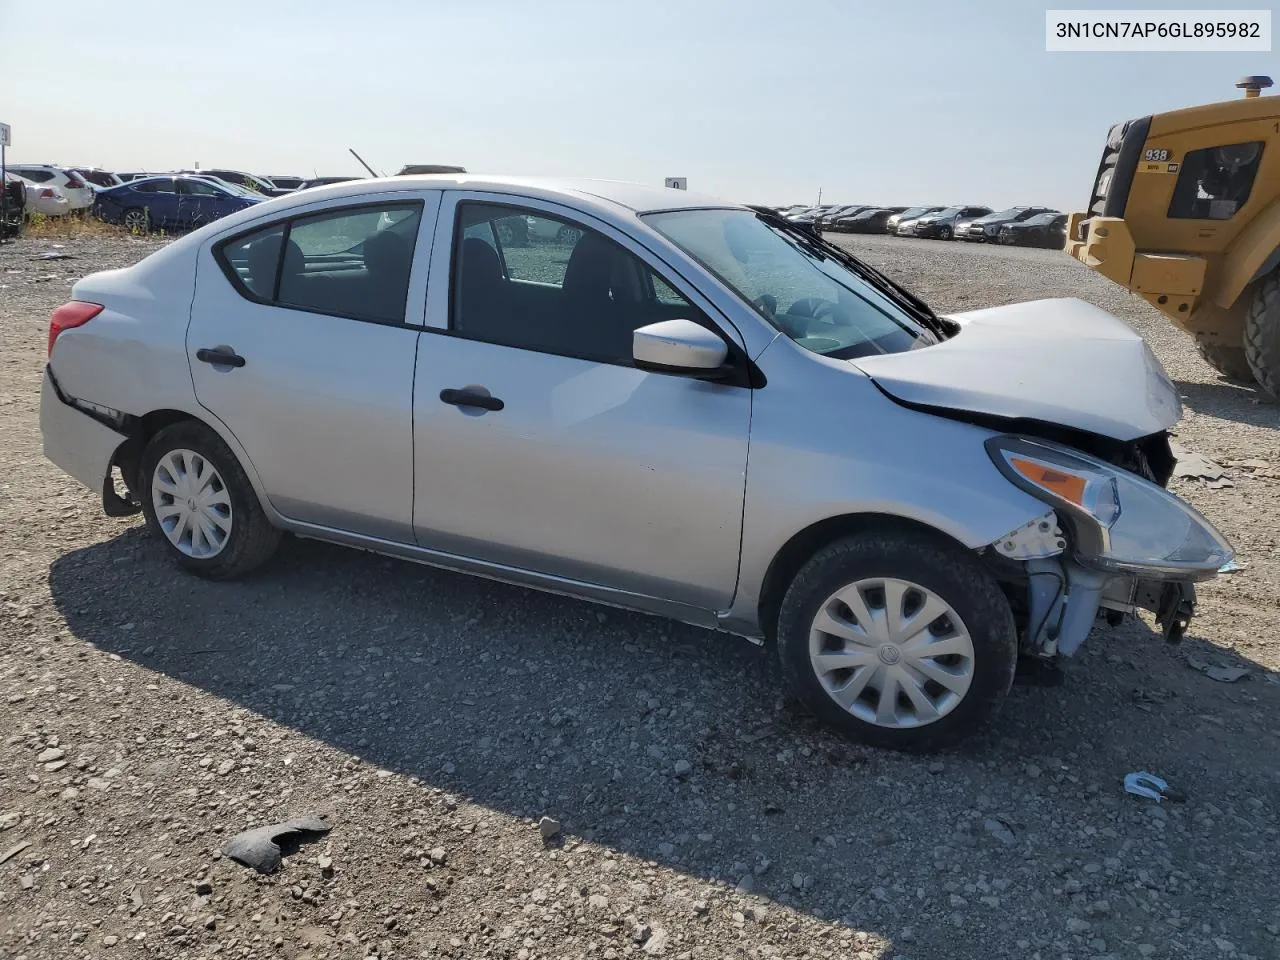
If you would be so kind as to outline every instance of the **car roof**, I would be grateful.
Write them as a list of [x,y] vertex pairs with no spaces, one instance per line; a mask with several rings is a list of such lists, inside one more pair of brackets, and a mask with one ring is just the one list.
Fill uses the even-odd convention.
[[446,188],[483,192],[509,193],[553,199],[555,195],[570,196],[580,201],[595,201],[641,213],[700,208],[746,208],[741,204],[728,202],[712,196],[676,189],[603,179],[526,177],[467,174],[434,174],[362,179],[317,188],[312,197],[319,199],[321,190],[333,195],[356,196],[365,193],[376,193],[399,187]]

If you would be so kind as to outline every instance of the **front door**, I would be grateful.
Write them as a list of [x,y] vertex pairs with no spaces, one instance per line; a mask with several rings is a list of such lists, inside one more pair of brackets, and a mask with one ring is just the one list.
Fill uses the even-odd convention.
[[[251,460],[276,511],[293,520],[412,544],[412,399],[415,350],[422,316],[430,239],[439,193],[415,191],[380,198],[334,201],[259,227],[205,249],[198,267],[197,286],[187,338],[187,351],[198,401],[231,430]],[[419,246],[419,230],[425,222],[427,239]]]
[[548,213],[544,207],[522,208],[464,200],[445,212],[455,220],[452,267],[432,274],[451,286],[448,330],[433,314],[418,344],[414,418],[416,480],[414,526],[420,544],[438,550],[711,610],[727,609],[736,586],[752,394],[749,388],[636,369],[631,362],[631,334],[637,326],[682,316],[714,327],[706,312],[662,278],[619,234]]

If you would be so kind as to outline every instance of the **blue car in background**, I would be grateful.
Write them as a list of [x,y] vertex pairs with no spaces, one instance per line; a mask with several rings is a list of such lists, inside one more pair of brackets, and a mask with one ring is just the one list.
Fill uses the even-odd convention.
[[197,176],[150,176],[98,191],[92,212],[99,218],[141,232],[153,229],[187,230],[196,228],[267,199],[245,191],[237,192]]

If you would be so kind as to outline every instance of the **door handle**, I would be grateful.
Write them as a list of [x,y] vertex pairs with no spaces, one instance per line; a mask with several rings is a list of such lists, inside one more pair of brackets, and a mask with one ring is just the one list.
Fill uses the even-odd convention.
[[463,389],[445,388],[440,393],[440,400],[448,404],[464,407],[476,407],[492,411],[501,411],[504,407],[504,403],[501,399],[485,394]]
[[216,348],[201,348],[197,350],[196,355],[197,359],[206,363],[239,368],[245,365],[245,358],[239,355],[229,348],[223,347]]

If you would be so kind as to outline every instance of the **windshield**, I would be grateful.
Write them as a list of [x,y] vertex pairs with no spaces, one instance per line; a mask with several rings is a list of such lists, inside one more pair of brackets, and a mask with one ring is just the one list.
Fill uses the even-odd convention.
[[1026,225],[1050,225],[1057,216],[1056,214],[1046,213],[1032,217],[1025,221]]
[[724,282],[778,330],[809,350],[839,359],[905,351],[935,342],[933,337],[900,306],[866,280],[815,245],[778,229],[748,210],[675,210],[645,215],[645,221]]
[[924,207],[911,207],[899,214],[900,221],[918,217],[932,210],[934,208]]
[[1015,207],[1000,212],[987,215],[982,219],[988,219],[992,220],[1014,218],[1027,208]]
[[888,209],[881,208],[879,209],[872,209],[863,211],[857,214],[853,219],[869,219],[876,216],[884,215],[889,213]]
[[959,206],[947,208],[929,216],[935,216],[939,218],[944,218],[958,215],[962,212],[964,208]]

